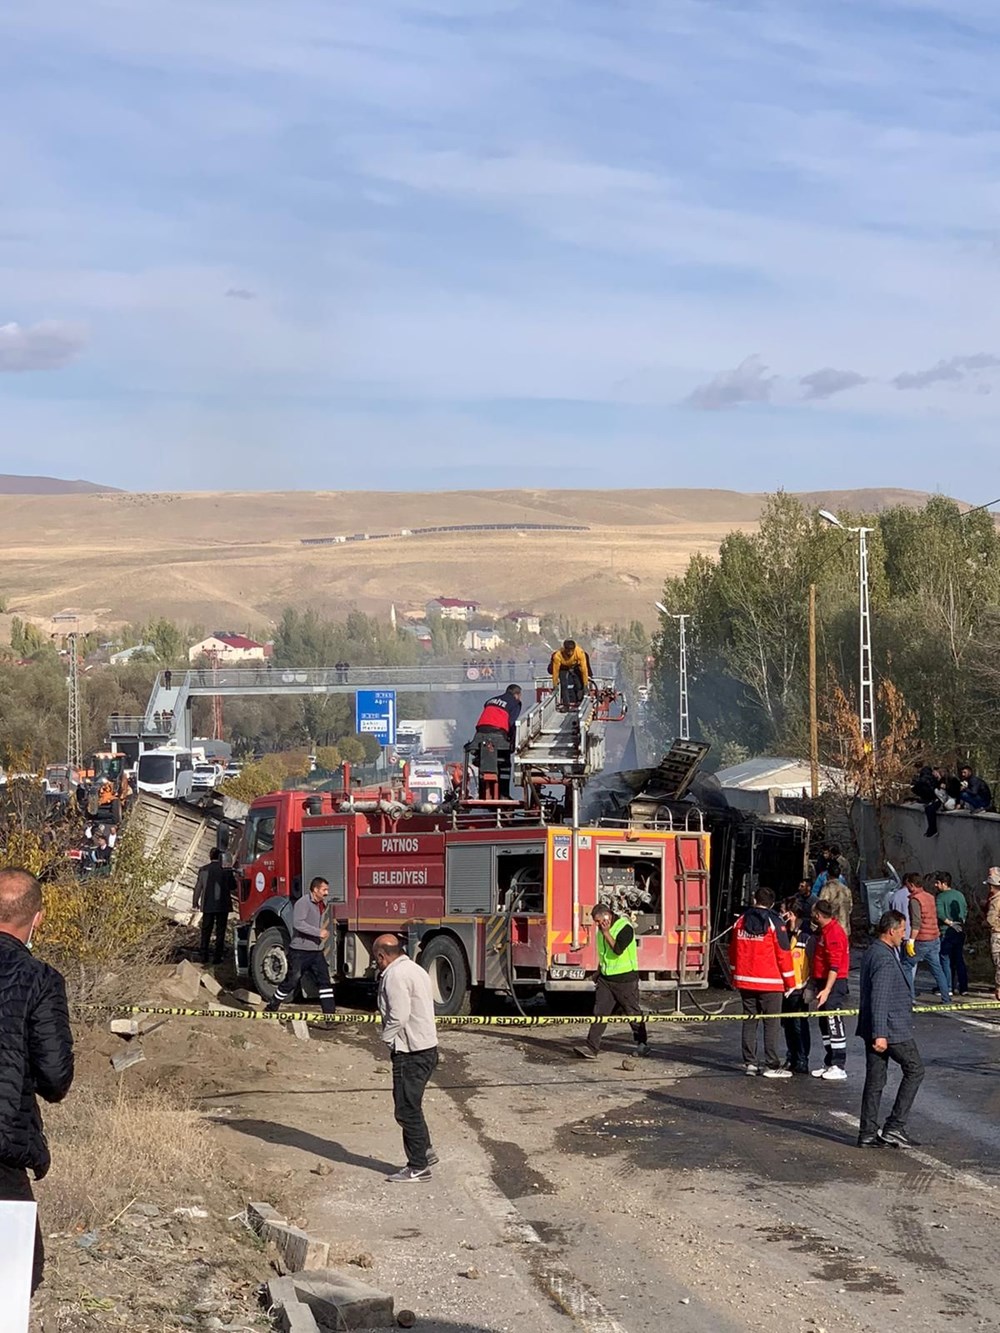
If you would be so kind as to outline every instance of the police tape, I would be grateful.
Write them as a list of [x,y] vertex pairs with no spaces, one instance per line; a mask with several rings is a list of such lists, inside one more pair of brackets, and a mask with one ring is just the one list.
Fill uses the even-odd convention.
[[[124,1016],[187,1017],[200,1019],[286,1022],[295,1021],[326,1027],[374,1024],[381,1021],[380,1014],[369,1012],[341,1012],[331,1015],[307,1011],[284,1010],[278,1011],[236,1009],[223,1006],[210,1009],[147,1005],[84,1004],[77,1007],[80,1012],[96,1015]],[[857,1017],[860,1011],[857,1007],[825,1010],[792,1011],[771,1015],[748,1015],[739,1010],[724,1013],[680,1012],[601,1015],[599,1021],[607,1023],[678,1023],[686,1025],[719,1022],[741,1022],[745,1019]],[[487,1016],[483,1015],[437,1015],[434,1023],[444,1027],[505,1027],[509,1028],[590,1025],[595,1016],[523,1015]],[[928,1014],[1000,1011],[1000,1000],[969,1003],[914,1005],[913,1013]]]

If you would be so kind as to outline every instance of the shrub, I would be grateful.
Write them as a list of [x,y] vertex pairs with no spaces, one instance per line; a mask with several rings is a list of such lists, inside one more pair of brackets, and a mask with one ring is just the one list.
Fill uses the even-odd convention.
[[178,1183],[192,1176],[192,1163],[197,1163],[197,1174],[204,1180],[211,1179],[217,1153],[207,1124],[198,1113],[166,1091],[152,1086],[130,1093],[123,1082],[111,1093],[86,1085],[76,1087],[65,1103],[46,1109],[47,1128],[53,1143],[53,1167],[38,1191],[47,1229],[63,1230],[107,1226],[120,1211],[136,1199],[172,1198]]
[[91,1002],[107,990],[112,990],[115,1001],[121,1003],[143,998],[148,992],[150,967],[165,960],[170,939],[170,925],[152,898],[172,872],[166,852],[146,853],[143,821],[135,814],[122,825],[109,871],[79,878],[66,871],[44,885],[46,914],[38,933],[38,942],[46,957],[64,973],[71,999],[79,1003]]
[[248,804],[258,797],[274,791],[283,789],[290,780],[304,778],[309,772],[309,758],[303,753],[294,752],[290,753],[273,753],[244,766],[238,775],[220,784],[219,790],[223,794]]

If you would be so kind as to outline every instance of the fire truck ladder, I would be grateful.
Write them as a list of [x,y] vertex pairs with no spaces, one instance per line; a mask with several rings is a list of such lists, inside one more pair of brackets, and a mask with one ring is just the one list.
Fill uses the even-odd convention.
[[[708,953],[708,939],[710,932],[709,878],[704,855],[704,837],[696,833],[680,832],[676,836],[677,886],[679,898],[678,911],[678,973],[677,1006],[680,1010],[682,991],[693,981],[703,983]],[[689,866],[684,855],[686,846],[694,850],[694,866]],[[689,973],[689,950],[696,952],[697,960],[693,969],[693,975]],[[697,935],[697,942],[692,944],[689,939],[692,932]]]
[[512,764],[516,781],[527,770],[548,772],[566,779],[582,779],[600,771],[604,762],[604,723],[597,720],[595,699],[587,693],[576,711],[559,711],[557,694],[547,690],[541,699],[518,720],[513,747]]

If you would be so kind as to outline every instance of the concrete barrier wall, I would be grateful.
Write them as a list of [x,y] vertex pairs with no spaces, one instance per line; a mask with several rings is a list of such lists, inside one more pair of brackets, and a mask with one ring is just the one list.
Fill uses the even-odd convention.
[[881,850],[875,808],[859,801],[852,811],[852,825],[862,857],[861,877],[866,879],[881,878],[886,858],[900,874],[913,870],[925,876],[939,870],[949,872],[957,885],[972,899],[982,902],[987,894],[982,884],[991,865],[1000,865],[1000,814],[941,813],[938,820],[939,834],[932,838],[925,837],[926,821],[922,807],[914,805],[894,805],[883,808],[884,858]]

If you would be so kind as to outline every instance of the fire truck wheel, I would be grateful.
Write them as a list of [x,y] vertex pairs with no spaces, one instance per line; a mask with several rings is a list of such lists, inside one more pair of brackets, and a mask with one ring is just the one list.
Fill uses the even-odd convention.
[[288,969],[287,949],[288,939],[284,931],[277,927],[272,926],[264,930],[257,938],[252,948],[250,960],[250,977],[255,990],[269,1001],[277,987],[286,976]]
[[438,936],[430,941],[420,953],[418,960],[431,977],[436,1015],[451,1016],[469,1013],[471,1001],[469,969],[461,946],[449,936]]

